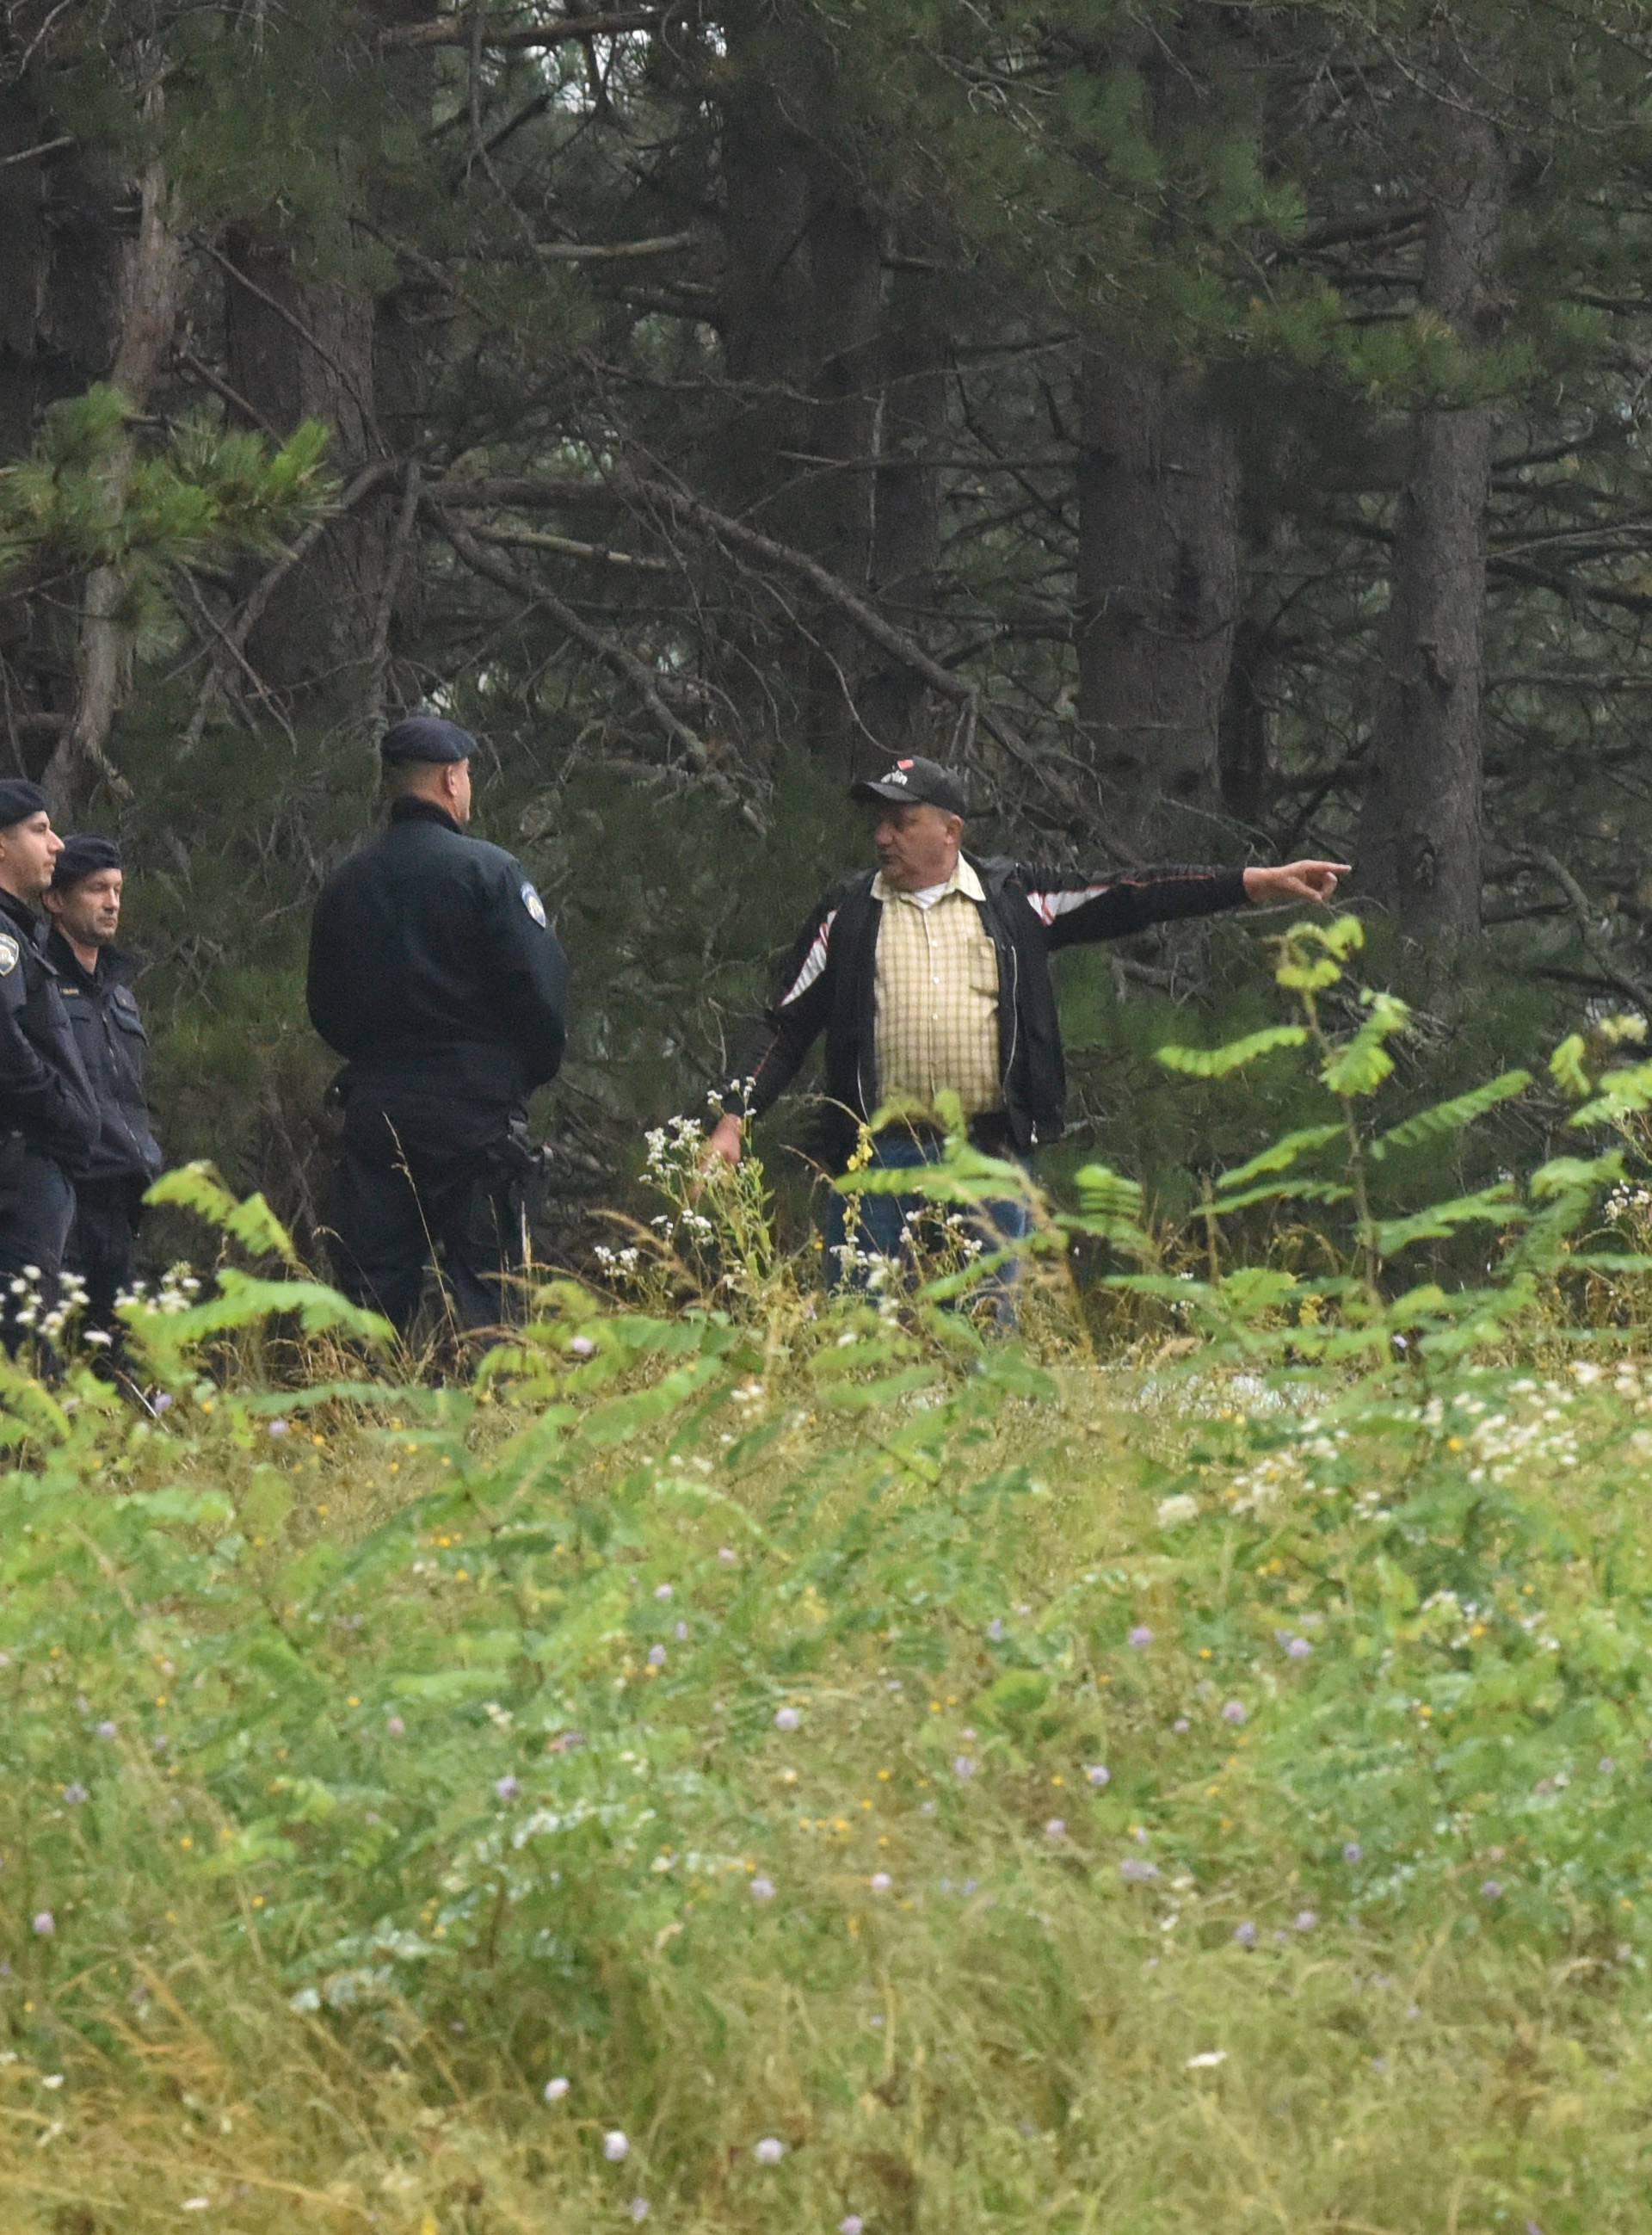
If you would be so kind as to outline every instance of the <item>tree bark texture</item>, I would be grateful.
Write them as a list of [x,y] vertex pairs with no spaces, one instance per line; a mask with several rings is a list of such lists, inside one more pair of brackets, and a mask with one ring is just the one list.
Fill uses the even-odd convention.
[[[90,174],[26,84],[0,88],[0,465],[27,455],[46,409],[108,376],[119,335],[122,247],[115,220],[115,187]],[[0,602],[0,719],[7,770],[36,774],[46,753],[41,740],[57,735],[73,711],[77,693],[77,629],[73,619],[56,602],[13,597]]]
[[[1481,709],[1487,571],[1487,510],[1494,426],[1489,403],[1445,404],[1419,410],[1412,428],[1393,546],[1391,598],[1385,629],[1358,842],[1360,883],[1389,910],[1423,956],[1418,982],[1433,995],[1447,986],[1455,950],[1479,927],[1483,859]],[[1454,119],[1460,167],[1453,193],[1435,203],[1429,214],[1420,294],[1422,308],[1448,323],[1468,349],[1484,336],[1504,197],[1501,155],[1490,125]]]
[[[947,337],[938,278],[898,265],[888,276],[884,314],[882,409],[875,486],[870,589],[895,625],[922,639],[936,593],[941,550],[941,472],[936,462],[947,420]],[[862,689],[861,712],[864,729],[890,757],[921,750],[926,742],[925,687],[908,665],[887,659],[875,661]]]
[[[108,377],[138,414],[146,410],[172,345],[180,307],[182,247],[172,218],[169,185],[160,161],[151,161],[139,183],[136,226],[121,249],[117,289],[118,341]],[[120,564],[95,567],[88,576],[82,597],[75,708],[45,768],[43,782],[60,817],[66,815],[87,777],[102,776],[120,793],[127,788],[108,757],[108,741],[118,711],[131,646],[121,610],[127,577]],[[118,506],[127,495],[135,454],[132,434],[124,429],[107,469],[111,499]]]
[[1217,737],[1230,660],[1239,590],[1237,456],[1232,432],[1208,384],[1139,361],[1091,350],[1082,364],[1078,597],[1078,721],[1085,747],[1120,840],[1132,849],[1174,850],[1201,829],[1209,850],[1208,813],[1220,809]]
[[[803,547],[851,590],[863,595],[869,580],[873,543],[875,458],[879,422],[879,333],[882,279],[880,230],[836,163],[822,155],[812,165],[809,252],[812,323],[810,341],[812,407],[808,459],[798,463],[807,528]],[[862,652],[859,634],[840,615],[822,611],[810,624],[809,731],[810,750],[827,768],[847,781],[881,751],[866,731],[860,710]]]

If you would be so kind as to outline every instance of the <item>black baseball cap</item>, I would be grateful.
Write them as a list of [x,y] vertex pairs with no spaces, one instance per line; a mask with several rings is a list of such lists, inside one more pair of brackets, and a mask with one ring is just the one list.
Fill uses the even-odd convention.
[[879,777],[861,780],[851,786],[851,797],[860,803],[929,803],[961,817],[968,813],[966,797],[960,781],[941,764],[921,756],[900,758]]

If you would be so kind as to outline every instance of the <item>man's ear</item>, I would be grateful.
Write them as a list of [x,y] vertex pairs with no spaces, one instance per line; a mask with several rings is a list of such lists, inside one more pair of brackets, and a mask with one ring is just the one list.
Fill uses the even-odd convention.
[[55,917],[61,912],[62,895],[60,890],[49,886],[41,895],[42,904],[48,914]]

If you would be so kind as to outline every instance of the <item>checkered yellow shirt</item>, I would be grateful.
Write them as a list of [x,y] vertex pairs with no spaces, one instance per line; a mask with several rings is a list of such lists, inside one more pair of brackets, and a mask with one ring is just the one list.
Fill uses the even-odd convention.
[[882,1097],[933,1104],[938,1092],[949,1090],[959,1097],[967,1117],[1000,1108],[998,960],[980,908],[985,892],[974,868],[960,856],[941,894],[927,907],[876,877],[872,893],[882,904],[875,960],[875,1052]]

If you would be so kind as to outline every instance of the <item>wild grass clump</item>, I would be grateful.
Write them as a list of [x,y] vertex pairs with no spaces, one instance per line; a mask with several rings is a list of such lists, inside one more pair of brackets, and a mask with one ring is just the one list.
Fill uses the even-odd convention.
[[[988,1251],[909,1289],[821,1299],[764,1248],[757,1175],[735,1205],[678,1186],[623,1294],[540,1284],[520,1330],[447,1386],[403,1376],[377,1323],[305,1278],[269,1214],[187,1172],[162,1184],[229,1236],[235,1256],[200,1293],[129,1312],[138,1408],[82,1367],[52,1386],[9,1373],[3,1575],[1,2225],[26,2235],[209,2227],[502,2235],[648,2224],[677,2231],[1636,2231],[1644,2225],[1652,1896],[1646,1852],[1651,1576],[1639,1510],[1652,1426],[1636,1251],[1591,1242],[1590,1222],[1636,1220],[1619,1145],[1509,1190],[1474,1282],[1397,1278],[1423,1214],[1382,1202],[1352,1072],[1370,1005],[1340,1034],[1305,1035],[1344,1144],[1320,1274],[1229,1261],[1223,1200],[1294,1174],[1295,1150],[1213,1190],[1190,1281],[1124,1180],[1095,1170],[1077,1212],[1040,1214],[1019,1340],[981,1332],[956,1305],[993,1268]],[[1097,1358],[1060,1272],[1075,1231],[1128,1254],[1114,1292],[1128,1341]],[[1577,1045],[1583,1129],[1634,1122],[1633,1086]],[[1003,1191],[1006,1173],[959,1150],[937,1184],[951,1198]]]

